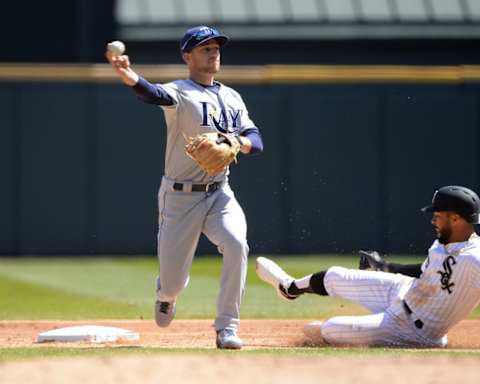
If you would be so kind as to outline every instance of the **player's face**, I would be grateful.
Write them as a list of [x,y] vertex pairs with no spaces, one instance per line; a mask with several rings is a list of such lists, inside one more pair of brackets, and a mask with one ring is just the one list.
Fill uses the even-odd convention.
[[218,42],[214,40],[210,40],[205,43],[199,46],[194,48],[190,53],[186,55],[185,59],[189,68],[191,72],[204,73],[214,74],[218,72],[220,68],[220,47]]
[[455,219],[453,214],[450,212],[441,211],[443,212],[433,212],[431,223],[435,228],[438,239],[440,243],[445,244],[449,244],[452,234],[452,225]]

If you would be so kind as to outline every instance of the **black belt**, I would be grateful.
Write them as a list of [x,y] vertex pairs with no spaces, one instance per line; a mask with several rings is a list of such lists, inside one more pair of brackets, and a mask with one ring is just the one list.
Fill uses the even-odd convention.
[[[217,190],[221,184],[221,182],[213,182],[215,183],[205,184],[192,184],[191,187],[191,191],[194,192],[213,192]],[[180,183],[174,183],[173,185],[173,189],[177,191],[183,191],[186,184]]]
[[[413,312],[406,302],[403,299],[402,304],[403,302],[403,306],[408,315],[412,315],[413,313]],[[420,319],[418,319],[414,321],[414,326],[415,324],[416,328],[421,329],[423,328],[424,324]]]

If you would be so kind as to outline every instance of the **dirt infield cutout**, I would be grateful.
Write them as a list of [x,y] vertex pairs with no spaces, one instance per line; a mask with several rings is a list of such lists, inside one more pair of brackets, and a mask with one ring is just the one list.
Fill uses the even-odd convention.
[[[443,384],[457,382],[464,384],[479,383],[478,357],[456,356],[441,354],[424,354],[422,349],[408,355],[377,356],[359,353],[352,355],[333,356],[297,355],[287,356],[273,352],[267,354],[244,354],[240,351],[228,351],[219,355],[182,353],[147,356],[143,355],[87,357],[38,358],[0,363],[0,384],[9,383],[87,384],[92,383],[116,384],[140,382],[144,384],[164,382],[212,384],[220,383],[241,384],[248,382],[275,384],[281,383],[324,384],[384,384],[387,379],[390,384],[411,382]],[[37,335],[46,330],[70,326],[89,324],[121,327],[140,333],[140,341],[133,344],[139,347],[182,348],[214,348],[214,332],[211,320],[177,320],[167,329],[158,329],[153,321],[105,321],[72,322],[64,321],[0,321],[0,346],[9,348],[22,347],[76,347],[81,348],[124,347],[123,343],[105,344],[77,343],[36,343]],[[240,334],[246,344],[245,350],[304,346],[306,341],[302,333],[302,327],[309,321],[289,320],[242,320]],[[480,350],[480,321],[468,320],[460,323],[449,335],[450,344],[449,349]]]
[[[84,325],[100,325],[124,328],[140,334],[140,341],[131,343],[140,346],[174,348],[215,348],[215,335],[211,320],[175,320],[170,327],[159,329],[152,320],[118,320],[86,321],[43,321],[0,321],[0,347],[37,347],[58,345],[62,347],[75,345],[82,346],[86,343],[37,343],[37,337],[39,333],[62,327]],[[308,343],[302,332],[303,326],[310,321],[304,320],[247,320],[241,320],[240,335],[244,341],[247,349],[306,346]],[[458,324],[449,334],[449,349],[480,349],[480,320],[465,320]]]

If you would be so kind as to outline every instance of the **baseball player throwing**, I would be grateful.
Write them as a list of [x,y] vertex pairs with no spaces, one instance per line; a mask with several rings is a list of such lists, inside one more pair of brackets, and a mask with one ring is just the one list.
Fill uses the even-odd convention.
[[261,257],[257,259],[257,274],[263,280],[271,284],[282,298],[293,300],[305,293],[313,293],[321,295],[338,296],[351,300],[369,309],[374,314],[363,316],[342,316],[329,319],[323,323],[313,322],[305,326],[305,334],[315,342],[323,341],[335,345],[359,345],[413,347],[443,347],[447,345],[447,331],[467,316],[480,302],[480,237],[474,232],[474,225],[479,223],[480,199],[474,191],[460,186],[445,186],[435,192],[431,205],[423,208],[423,212],[432,212],[432,220],[437,236],[429,250],[427,259],[420,265],[404,265],[386,262],[375,252],[363,252],[359,270],[336,266],[297,280],[290,276],[271,260]]
[[238,152],[247,153],[261,152],[263,148],[260,132],[251,119],[240,95],[234,90],[214,80],[214,76],[220,70],[220,48],[228,41],[228,37],[208,26],[199,26],[186,31],[180,43],[181,55],[189,70],[189,78],[164,84],[152,84],[134,72],[126,55],[116,55],[107,50],[107,58],[122,81],[132,89],[144,102],[160,106],[164,112],[167,129],[167,138],[164,173],[158,195],[159,220],[158,239],[158,255],[160,267],[156,288],[155,319],[160,328],[168,326],[174,317],[177,297],[188,282],[192,262],[201,232],[205,234],[223,256],[223,266],[217,306],[217,316],[214,324],[217,335],[216,342],[218,348],[240,349],[243,343],[237,334],[241,301],[244,289],[249,248],[246,239],[247,227],[244,214],[228,183],[229,163],[235,159]]

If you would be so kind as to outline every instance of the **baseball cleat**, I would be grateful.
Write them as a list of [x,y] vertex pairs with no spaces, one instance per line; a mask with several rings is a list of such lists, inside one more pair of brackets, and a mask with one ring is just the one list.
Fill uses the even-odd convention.
[[301,295],[292,294],[288,292],[288,289],[295,279],[289,275],[273,261],[264,257],[258,257],[256,260],[256,272],[259,278],[273,286],[276,290],[279,297],[285,300],[290,301],[295,299]]
[[175,315],[176,309],[176,305],[175,301],[169,302],[162,302],[157,300],[155,303],[155,318],[156,324],[160,327],[168,327],[173,319]]
[[218,331],[217,330],[216,342],[217,348],[222,349],[240,349],[243,347],[243,343],[241,339],[237,335],[235,330],[228,328]]

